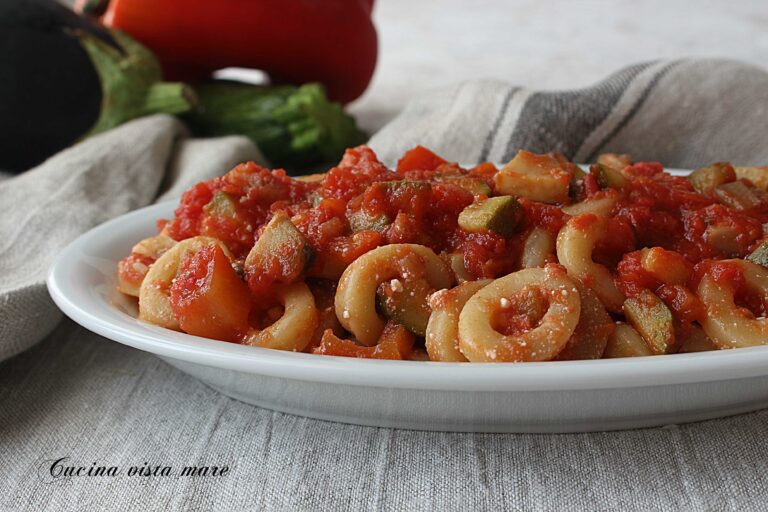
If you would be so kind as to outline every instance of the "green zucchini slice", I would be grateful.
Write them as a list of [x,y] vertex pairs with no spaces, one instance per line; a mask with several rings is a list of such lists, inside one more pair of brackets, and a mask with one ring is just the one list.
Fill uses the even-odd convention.
[[377,304],[381,313],[388,318],[402,325],[408,330],[418,336],[424,337],[431,312],[428,302],[429,296],[435,291],[424,278],[407,281],[396,279],[382,283],[377,290]]
[[466,207],[460,214],[458,218],[458,225],[466,231],[475,233],[479,232],[490,231],[509,237],[513,234],[522,216],[522,207],[514,196],[499,196],[489,198]]
[[667,354],[675,351],[676,347],[673,317],[672,313],[659,297],[648,290],[644,290],[639,296],[627,299],[623,306],[624,313],[628,321],[640,334],[654,354]]

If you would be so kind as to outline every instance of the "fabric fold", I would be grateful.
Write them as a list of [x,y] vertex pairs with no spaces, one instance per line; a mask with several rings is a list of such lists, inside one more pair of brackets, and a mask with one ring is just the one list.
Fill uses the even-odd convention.
[[694,168],[718,161],[730,161],[744,165],[764,165],[768,160],[768,75],[764,70],[737,61],[716,59],[685,59],[673,61],[659,61],[632,65],[587,88],[564,91],[534,91],[496,81],[470,81],[428,93],[413,99],[398,116],[371,139],[370,143],[385,163],[392,165],[401,154],[415,144],[427,146],[450,160],[468,163],[480,161],[507,162],[521,149],[538,152],[559,151],[577,162],[588,162],[603,152],[630,153],[637,159],[659,161],[671,168]]
[[185,127],[172,116],[154,116],[137,120],[78,144],[54,156],[36,168],[16,177],[0,182],[0,202],[3,206],[3,217],[0,221],[0,360],[13,356],[40,340],[54,328],[61,318],[61,313],[50,298],[45,285],[47,270],[60,250],[82,233],[107,220],[152,203],[165,181],[169,187],[163,197],[168,198],[197,181],[215,176],[242,160],[261,158],[253,144],[240,137],[200,140],[188,140]]

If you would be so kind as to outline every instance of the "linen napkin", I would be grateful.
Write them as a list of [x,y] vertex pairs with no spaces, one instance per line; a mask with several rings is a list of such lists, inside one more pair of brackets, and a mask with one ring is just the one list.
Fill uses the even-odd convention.
[[222,173],[243,160],[264,160],[250,141],[241,137],[189,140],[182,124],[169,116],[155,116],[138,120],[83,142],[53,157],[35,169],[0,182],[0,204],[3,208],[3,216],[0,220],[0,360],[10,357],[39,341],[57,325],[62,315],[49,296],[44,282],[47,270],[59,251],[76,237],[101,222],[166,197],[177,196],[194,183]]
[[[768,411],[685,426],[614,433],[559,435],[488,435],[400,431],[328,423],[273,412],[230,400],[148,354],[107,341],[66,321],[34,348],[0,364],[0,457],[8,463],[0,502],[5,510],[163,508],[168,510],[253,509],[310,510],[333,508],[348,510],[584,509],[589,510],[711,510],[763,508],[768,480]],[[617,72],[591,88],[569,91],[533,91],[495,81],[470,81],[420,96],[369,142],[390,166],[404,150],[420,143],[457,162],[506,161],[520,148],[538,151],[559,150],[577,161],[586,161],[603,151],[626,152],[670,166],[688,168],[728,159],[745,165],[768,163],[768,73],[738,62],[713,60],[640,63]],[[172,117],[153,117],[139,120],[74,146],[26,174],[0,182],[0,360],[27,349],[54,328],[60,318],[43,285],[46,268],[65,244],[95,224],[155,200],[178,196],[190,183],[223,173],[240,160],[261,158],[256,148],[242,138],[193,140]],[[73,478],[49,482],[40,471],[47,460],[66,456],[81,464],[230,464],[232,474],[219,480]]]

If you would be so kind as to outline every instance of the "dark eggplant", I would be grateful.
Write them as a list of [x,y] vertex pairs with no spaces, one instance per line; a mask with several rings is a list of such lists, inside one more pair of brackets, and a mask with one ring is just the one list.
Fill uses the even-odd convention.
[[194,104],[194,94],[185,85],[161,82],[161,70],[153,54],[121,32],[108,30],[80,16],[53,0],[1,0],[0,5],[0,169],[19,172],[29,168],[84,137],[106,130],[136,117],[156,112],[179,113],[189,110]]

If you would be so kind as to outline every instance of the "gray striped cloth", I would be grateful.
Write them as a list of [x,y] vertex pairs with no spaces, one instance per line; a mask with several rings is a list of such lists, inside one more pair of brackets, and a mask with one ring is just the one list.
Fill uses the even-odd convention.
[[591,162],[602,152],[630,153],[638,160],[659,161],[670,167],[693,168],[719,161],[731,161],[746,165],[765,165],[768,161],[768,77],[763,70],[734,61],[712,60],[681,60],[638,64],[625,68],[589,88],[567,91],[534,91],[497,81],[477,81],[467,82],[413,99],[401,114],[373,137],[371,144],[384,161],[391,163],[416,142],[434,149],[449,160],[464,162],[490,161],[507,162],[522,148],[537,152],[558,150],[576,162]]
[[[107,341],[61,318],[43,287],[45,270],[62,246],[97,223],[162,197],[175,197],[191,183],[223,172],[239,159],[258,158],[257,150],[242,139],[189,140],[180,124],[166,116],[140,120],[84,142],[23,175],[0,182],[0,305],[0,359],[16,355],[0,364],[0,456],[4,469],[0,485],[0,510],[244,510],[476,510],[737,510],[766,508],[768,480],[768,411],[689,425],[623,432],[564,435],[502,435],[414,432],[327,423],[264,410],[224,397],[148,354]],[[603,151],[627,152],[674,167],[693,167],[722,159],[747,164],[768,164],[768,73],[731,61],[686,60],[633,65],[584,90],[539,93],[499,82],[471,81],[415,98],[397,118],[372,138],[371,144],[388,164],[414,144],[423,144],[456,161],[507,161],[520,147],[536,151],[559,150],[578,161],[586,161]],[[226,476],[199,478],[137,476],[48,478],[47,467],[63,456],[70,465],[160,466],[213,465],[231,468]]]

